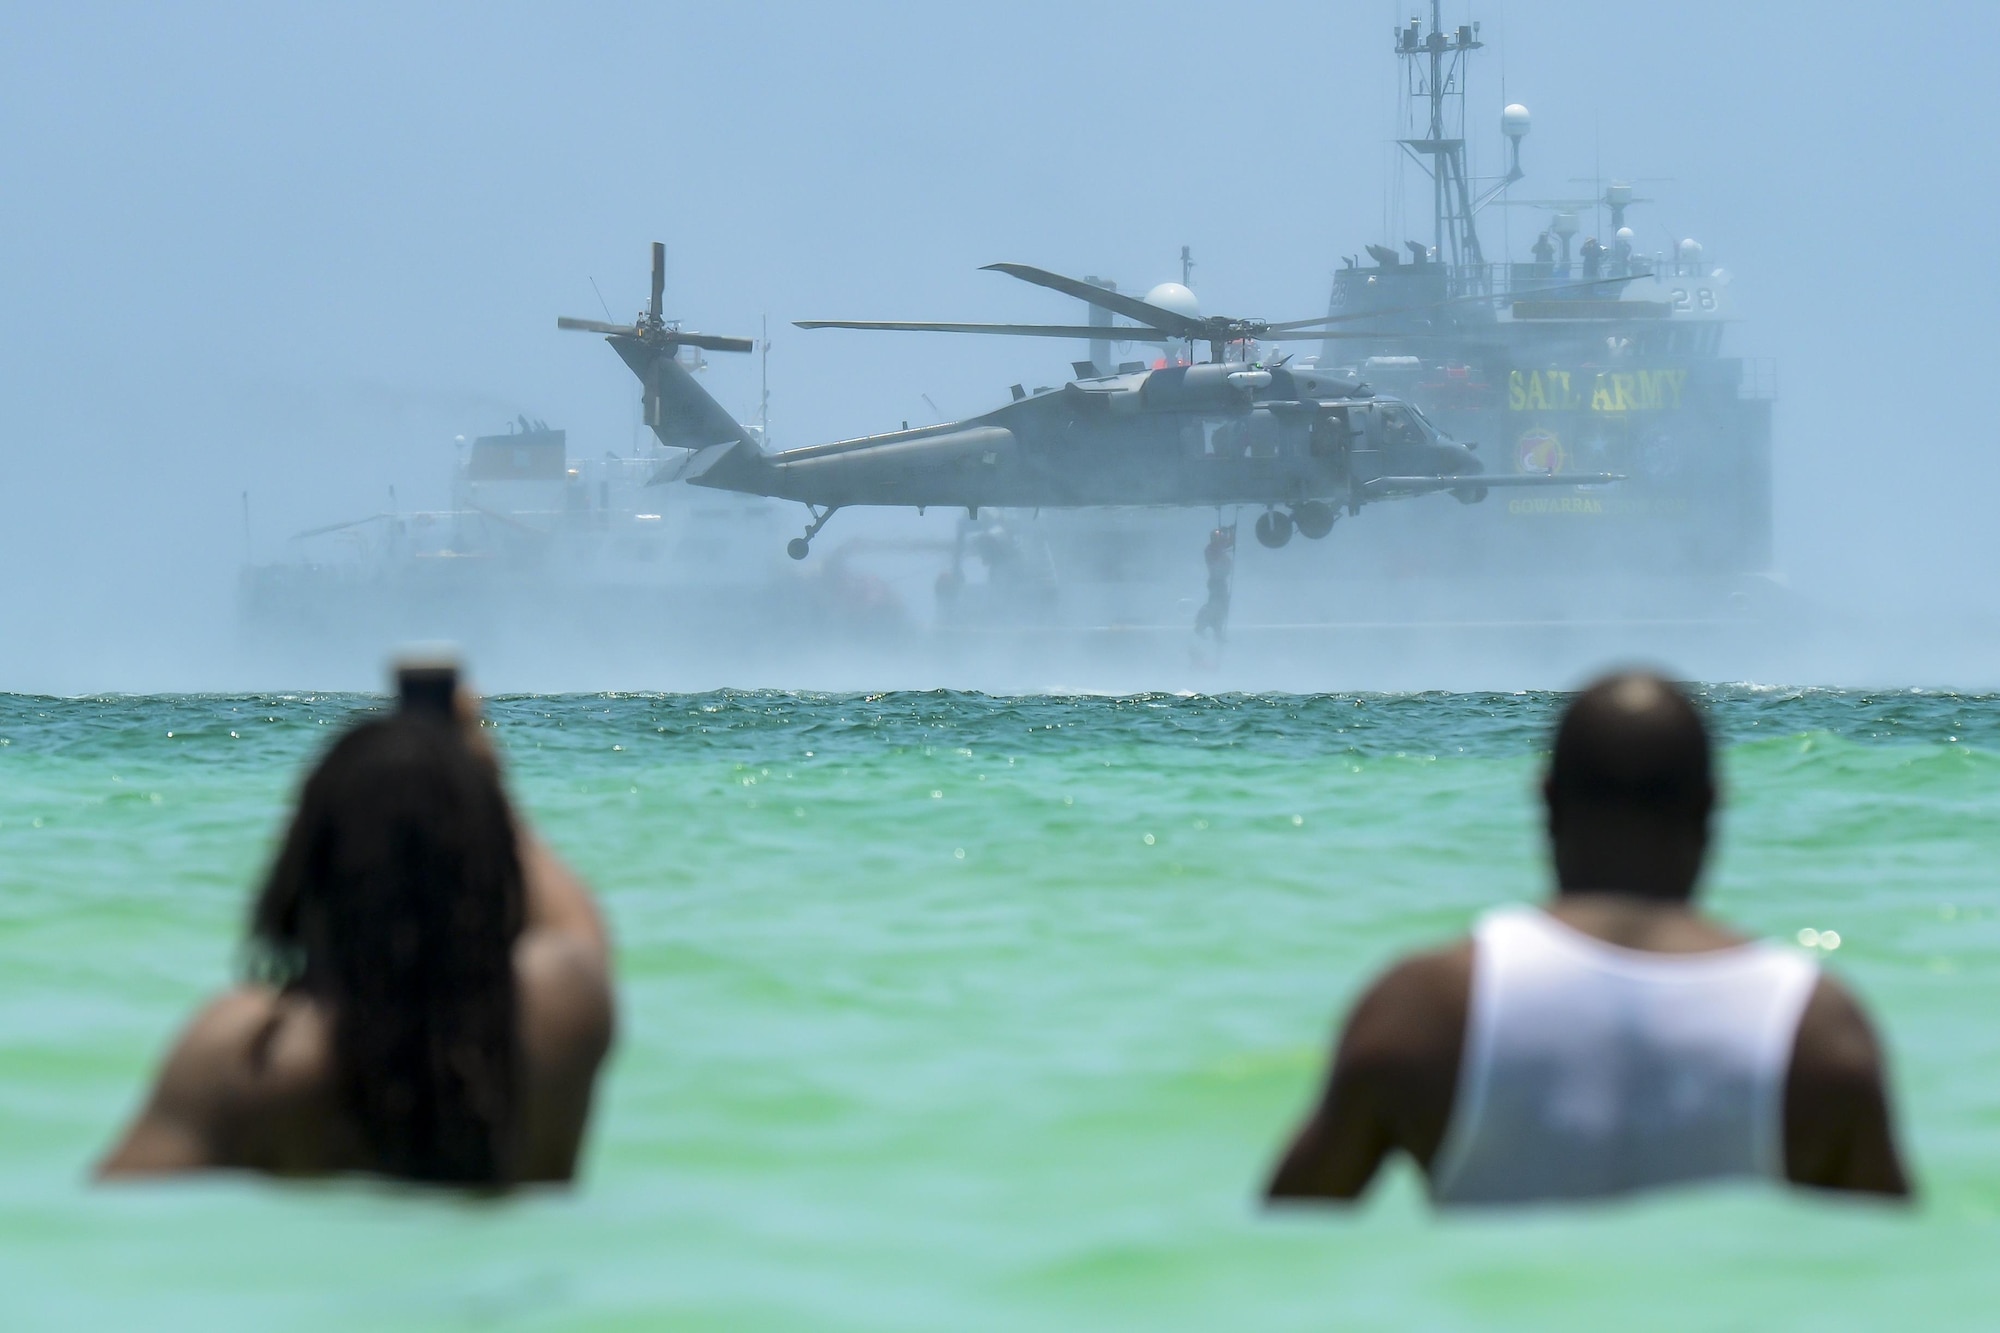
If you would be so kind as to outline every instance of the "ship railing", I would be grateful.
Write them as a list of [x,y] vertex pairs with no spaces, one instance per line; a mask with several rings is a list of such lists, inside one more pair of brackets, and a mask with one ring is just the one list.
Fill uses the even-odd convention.
[[[1470,265],[1409,265],[1342,269],[1337,275],[1335,312],[1359,311],[1371,304],[1405,304],[1404,293],[1416,290],[1406,284],[1417,284],[1444,300],[1461,300],[1475,297],[1598,300],[1607,299],[1609,288],[1585,286],[1593,281],[1631,277],[1688,278],[1708,276],[1714,269],[1709,259],[1683,260],[1663,253],[1618,259],[1607,254],[1592,273],[1581,261],[1509,262]],[[1391,285],[1376,288],[1377,280]]]
[[1661,255],[1645,256],[1635,255],[1625,261],[1606,256],[1593,274],[1579,261],[1517,262],[1455,266],[1449,284],[1453,298],[1487,294],[1508,299],[1534,295],[1544,299],[1605,299],[1606,289],[1581,285],[1595,280],[1631,277],[1696,277],[1708,275],[1712,267],[1708,261],[1682,261]]
[[1635,257],[1628,261],[1605,260],[1593,273],[1580,263],[1511,263],[1504,265],[1504,276],[1495,283],[1495,293],[1517,298],[1532,295],[1542,299],[1601,300],[1616,294],[1610,287],[1586,285],[1606,279],[1649,276],[1659,271],[1649,259]]

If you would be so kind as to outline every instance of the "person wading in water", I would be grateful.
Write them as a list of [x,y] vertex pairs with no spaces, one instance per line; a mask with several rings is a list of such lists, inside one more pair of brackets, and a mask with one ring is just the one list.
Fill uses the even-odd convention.
[[1688,1181],[1761,1176],[1809,1186],[1903,1197],[1910,1190],[1894,1139],[1880,1051],[1867,1019],[1848,991],[1796,950],[1748,941],[1696,913],[1691,900],[1707,849],[1715,795],[1709,739],[1698,711],[1661,678],[1623,673],[1580,693],[1562,718],[1544,788],[1558,891],[1545,908],[1504,908],[1485,915],[1468,941],[1397,963],[1359,999],[1338,1045],[1327,1088],[1267,1183],[1270,1201],[1356,1199],[1392,1149],[1407,1152],[1426,1173],[1438,1204],[1501,1204],[1602,1197]]
[[336,743],[308,779],[281,850],[250,916],[248,979],[201,1010],[169,1054],[144,1109],[97,1169],[105,1179],[233,1167],[290,1177],[359,1172],[422,1182],[489,1188],[573,1178],[597,1072],[612,1039],[614,1019],[606,930],[585,888],[514,814],[469,700],[446,694],[435,710],[406,710],[357,725]]

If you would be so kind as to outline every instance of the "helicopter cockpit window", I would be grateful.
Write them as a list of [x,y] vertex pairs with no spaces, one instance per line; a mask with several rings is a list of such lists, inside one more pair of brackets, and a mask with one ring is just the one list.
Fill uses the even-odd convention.
[[1406,445],[1419,442],[1422,438],[1422,433],[1406,408],[1400,404],[1384,404],[1378,410],[1383,443],[1388,446]]

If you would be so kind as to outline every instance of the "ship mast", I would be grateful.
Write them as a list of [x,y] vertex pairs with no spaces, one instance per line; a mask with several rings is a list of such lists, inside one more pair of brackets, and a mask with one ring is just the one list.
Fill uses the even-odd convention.
[[1485,264],[1475,225],[1475,209],[1468,177],[1464,131],[1464,64],[1467,53],[1481,48],[1477,24],[1462,25],[1449,35],[1441,29],[1441,0],[1430,0],[1430,33],[1423,34],[1418,16],[1396,32],[1396,54],[1405,61],[1406,76],[1404,81],[1405,127],[1416,130],[1420,112],[1426,117],[1422,136],[1399,139],[1401,146],[1431,177],[1433,184],[1434,239],[1438,260],[1460,267],[1479,267]]

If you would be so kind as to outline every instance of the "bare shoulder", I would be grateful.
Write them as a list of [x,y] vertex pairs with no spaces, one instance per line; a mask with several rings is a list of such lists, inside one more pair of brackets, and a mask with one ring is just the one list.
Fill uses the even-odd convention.
[[228,991],[206,1004],[184,1028],[163,1063],[143,1109],[121,1141],[98,1168],[101,1175],[144,1174],[234,1164],[239,1154],[239,1126],[253,1122],[269,1108],[319,1094],[327,1070],[324,1027],[309,1004],[264,987],[247,986]]
[[1391,966],[1365,989],[1346,1020],[1321,1100],[1298,1130],[1266,1187],[1270,1200],[1359,1198],[1388,1152],[1401,1149],[1427,1169],[1443,1137],[1455,1091],[1472,971],[1472,944],[1464,941],[1449,947],[1412,955]]
[[1785,1163],[1787,1177],[1799,1185],[1907,1197],[1912,1190],[1897,1143],[1882,1046],[1862,1005],[1841,982],[1822,972],[1797,1027],[1784,1095]]
[[571,930],[543,929],[527,931],[516,945],[515,964],[520,1000],[520,1029],[527,1074],[523,1154],[516,1174],[523,1181],[565,1182],[573,1178],[589,1116],[596,1076],[614,1038],[615,1014],[607,951],[601,937]]
[[615,1016],[607,951],[602,943],[571,931],[537,930],[524,933],[515,950],[515,971],[519,989],[523,1043],[531,1066],[541,1069],[593,1066],[604,1056],[614,1034]]
[[1472,979],[1473,947],[1469,939],[1447,947],[1410,955],[1388,968],[1365,989],[1350,1015],[1342,1041],[1342,1060],[1369,1056],[1400,1061],[1435,1059],[1448,1047],[1453,1066],[1462,1040]]
[[1822,972],[1802,1014],[1796,1034],[1790,1075],[1794,1087],[1821,1093],[1878,1086],[1882,1075],[1882,1047],[1867,1013],[1853,993],[1834,976]]
[[[302,1073],[299,1048],[321,1033],[308,1034],[297,1019],[318,1029],[310,1007],[263,986],[244,986],[222,994],[203,1007],[187,1025],[163,1066],[158,1085],[159,1097],[183,1108],[203,1107],[221,1110],[271,1084],[264,1074],[282,1072],[293,1082]],[[275,1057],[285,1056],[282,1069],[272,1069]]]
[[593,1069],[610,1045],[614,1023],[609,934],[600,911],[580,878],[543,840],[528,834],[521,842],[527,886],[528,920],[514,952],[524,1045],[531,1068],[547,1071]]

